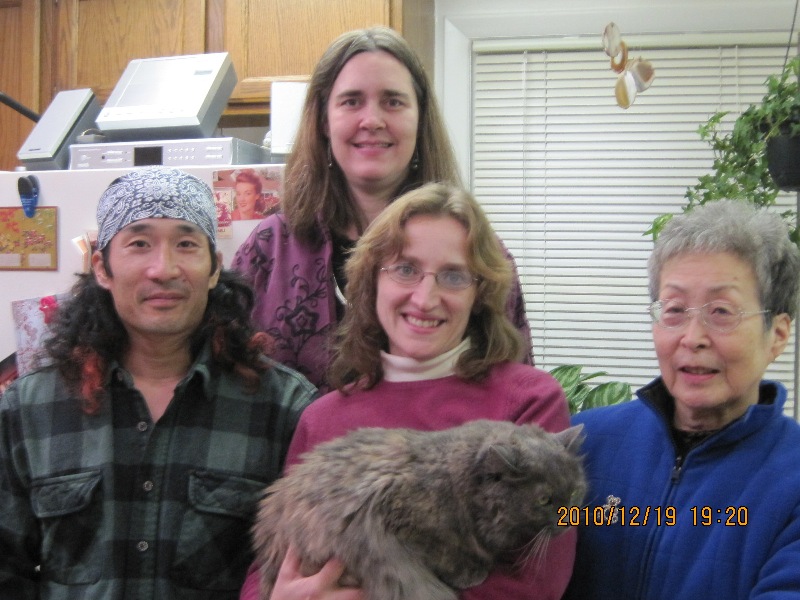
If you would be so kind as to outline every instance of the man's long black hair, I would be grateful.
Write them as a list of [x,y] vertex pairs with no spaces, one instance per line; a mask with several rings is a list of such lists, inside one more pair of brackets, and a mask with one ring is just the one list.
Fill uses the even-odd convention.
[[[128,343],[127,332],[117,313],[110,292],[99,285],[92,273],[79,274],[68,300],[59,307],[51,327],[51,334],[44,344],[47,353],[66,381],[81,398],[85,411],[91,414],[98,411],[106,394],[103,387],[111,361],[122,359]],[[209,291],[208,302],[198,329],[191,335],[190,352],[195,358],[207,341],[211,340],[212,355],[217,368],[239,374],[248,390],[255,391],[259,383],[259,374],[269,367],[262,357],[269,337],[255,331],[250,317],[254,302],[253,291],[238,273],[222,269],[217,285]],[[216,255],[212,250],[212,272],[217,269]],[[108,254],[104,251],[104,261],[108,266]]]

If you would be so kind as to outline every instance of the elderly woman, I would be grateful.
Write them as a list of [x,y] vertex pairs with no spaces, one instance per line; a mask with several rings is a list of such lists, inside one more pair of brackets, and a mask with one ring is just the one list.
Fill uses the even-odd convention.
[[[375,219],[359,241],[347,265],[347,311],[337,336],[336,357],[331,369],[331,380],[338,389],[317,400],[303,413],[287,456],[287,466],[297,462],[304,452],[359,427],[406,427],[421,430],[440,430],[480,418],[537,424],[549,431],[561,431],[570,425],[564,392],[549,373],[518,361],[526,346],[505,312],[513,270],[481,207],[465,190],[442,184],[427,184],[398,198]],[[508,569],[498,569],[481,584],[463,591],[459,598],[473,600],[560,599],[567,585],[574,557],[574,529],[550,541],[546,553]],[[273,600],[310,597],[323,598],[322,593],[342,593],[328,569],[314,585],[330,583],[330,588],[311,587],[307,580],[292,581],[306,594],[291,595],[274,588]],[[278,583],[283,584],[287,573],[297,563],[287,560]],[[253,598],[252,591],[245,590],[243,598]]]
[[661,376],[640,390],[636,401],[577,414],[573,422],[585,424],[586,465],[590,482],[589,505],[571,519],[579,528],[578,558],[567,598],[668,600],[800,598],[800,425],[782,413],[788,392],[781,383],[762,379],[766,369],[785,349],[797,306],[800,257],[779,215],[736,202],[719,200],[672,219],[658,239],[649,266],[653,335]]

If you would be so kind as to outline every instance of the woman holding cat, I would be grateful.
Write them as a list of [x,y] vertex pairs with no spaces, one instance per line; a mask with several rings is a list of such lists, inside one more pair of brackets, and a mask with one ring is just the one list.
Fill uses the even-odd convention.
[[[253,316],[258,327],[272,337],[271,357],[302,373],[324,393],[331,389],[325,375],[334,357],[329,341],[345,310],[343,293],[348,282],[344,268],[345,257],[369,223],[400,194],[431,180],[459,183],[458,169],[430,81],[419,59],[402,36],[388,28],[378,27],[344,33],[329,46],[312,74],[293,150],[287,159],[281,197],[281,212],[263,219],[233,257],[232,268],[242,274],[254,288],[256,299]],[[520,359],[532,364],[529,329],[520,283],[515,275],[506,310],[523,335],[524,349]]]
[[[478,203],[462,189],[434,182],[407,193],[388,206],[363,234],[347,263],[347,312],[337,333],[336,356],[329,377],[337,389],[317,400],[302,415],[287,457],[287,466],[299,461],[302,454],[319,444],[361,427],[404,427],[421,430],[440,430],[481,418],[535,424],[549,431],[560,431],[569,427],[569,413],[562,388],[547,372],[518,362],[525,344],[505,313],[513,271],[493,230]],[[545,552],[510,568],[498,568],[481,584],[462,591],[459,597],[465,600],[560,599],[569,579],[574,557],[574,530],[550,540]],[[253,573],[246,584],[241,598],[256,599],[258,573]],[[326,590],[319,580],[317,592],[342,592],[328,576]],[[295,598],[280,589],[281,575],[272,600]],[[293,583],[310,585],[308,579],[297,578]]]

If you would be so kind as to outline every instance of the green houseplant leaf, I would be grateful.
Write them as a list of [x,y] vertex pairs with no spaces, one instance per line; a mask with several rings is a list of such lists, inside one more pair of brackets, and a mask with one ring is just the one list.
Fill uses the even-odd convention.
[[621,382],[608,382],[592,387],[585,382],[589,380],[601,376],[607,375],[605,371],[600,371],[586,374],[582,373],[583,367],[579,365],[562,365],[549,371],[559,382],[564,390],[569,404],[570,413],[574,414],[582,410],[603,406],[607,406],[629,400],[632,396],[632,390],[629,384]]

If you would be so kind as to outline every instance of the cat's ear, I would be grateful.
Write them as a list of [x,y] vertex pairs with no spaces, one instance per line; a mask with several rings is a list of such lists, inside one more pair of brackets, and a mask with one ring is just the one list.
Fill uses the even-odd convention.
[[578,424],[558,433],[554,434],[555,438],[571,453],[577,453],[579,450],[585,437],[583,433],[583,424]]
[[509,444],[495,442],[485,446],[483,450],[478,457],[478,462],[480,469],[484,476],[499,476],[502,474],[511,474],[520,472],[517,453],[513,447]]

